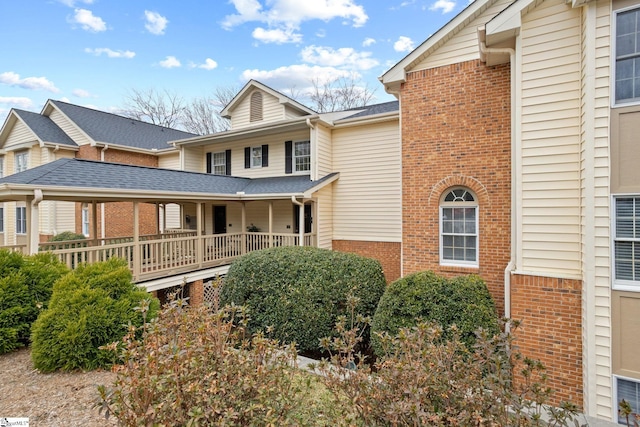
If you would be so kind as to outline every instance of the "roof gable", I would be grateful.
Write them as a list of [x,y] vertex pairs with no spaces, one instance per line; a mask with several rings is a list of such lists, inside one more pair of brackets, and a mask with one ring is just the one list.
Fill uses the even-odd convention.
[[246,97],[256,88],[264,92],[277,98],[279,103],[284,105],[304,115],[308,115],[315,114],[315,112],[309,108],[287,96],[255,80],[250,80],[238,93],[220,113],[224,118],[230,118],[233,112]]
[[4,146],[11,133],[15,126],[19,123],[23,124],[33,135],[34,139],[42,146],[46,144],[57,145],[62,145],[76,148],[77,144],[61,129],[48,117],[40,115],[40,114],[18,109],[12,109],[9,114],[2,129],[0,131],[0,146]]

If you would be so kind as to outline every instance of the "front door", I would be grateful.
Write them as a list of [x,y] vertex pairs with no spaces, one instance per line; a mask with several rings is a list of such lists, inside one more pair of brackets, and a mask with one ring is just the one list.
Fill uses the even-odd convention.
[[214,234],[223,234],[227,232],[226,227],[227,220],[226,215],[226,206],[213,206],[213,208]]

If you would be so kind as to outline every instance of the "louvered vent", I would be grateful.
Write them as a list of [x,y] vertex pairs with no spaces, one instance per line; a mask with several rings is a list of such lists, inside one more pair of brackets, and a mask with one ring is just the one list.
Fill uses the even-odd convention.
[[261,121],[263,118],[263,106],[262,93],[258,91],[252,93],[250,101],[250,122]]

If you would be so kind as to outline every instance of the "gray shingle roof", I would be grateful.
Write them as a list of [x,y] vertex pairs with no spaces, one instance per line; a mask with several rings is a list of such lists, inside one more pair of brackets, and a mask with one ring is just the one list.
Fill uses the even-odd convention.
[[[391,101],[388,102],[377,104],[361,107],[356,109],[358,113],[342,118],[341,120],[346,120],[356,118],[374,115],[399,111],[399,101]],[[338,120],[335,122],[339,122],[340,120]]]
[[18,109],[14,109],[15,114],[20,117],[31,130],[44,142],[59,144],[77,147],[77,144],[48,117],[35,113]]
[[329,175],[318,181],[311,181],[307,175],[297,175],[281,177],[252,179],[147,167],[76,159],[60,159],[53,162],[12,175],[0,179],[0,183],[21,184],[44,187],[48,186],[118,190],[127,190],[194,193],[224,194],[235,195],[239,192],[244,192],[246,196],[269,194],[302,194],[335,174]]
[[155,149],[162,150],[170,148],[168,142],[193,137],[197,134],[191,133],[152,124],[101,111],[88,108],[55,100],[49,101],[57,107],[95,141],[149,150]]

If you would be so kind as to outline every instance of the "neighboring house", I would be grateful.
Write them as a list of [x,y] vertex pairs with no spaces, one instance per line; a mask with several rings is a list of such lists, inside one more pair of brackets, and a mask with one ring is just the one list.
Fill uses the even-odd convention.
[[[9,114],[0,132],[0,176],[6,176],[64,158],[75,158],[158,167],[179,168],[179,153],[167,142],[195,135],[59,101],[49,100],[40,114],[14,109]],[[46,201],[40,208],[40,240],[45,241],[53,235],[66,231],[73,231],[94,238],[106,238],[132,235],[131,217],[133,212],[131,203],[113,203],[100,206],[96,213],[98,217],[97,236],[91,235],[90,219],[92,211],[87,204],[59,201]],[[0,245],[26,245],[26,207],[24,202],[0,204]],[[142,234],[157,234],[156,210],[151,206],[143,208],[142,216],[146,219]],[[167,210],[170,217],[165,220],[175,227],[180,227],[179,207],[175,206]]]
[[401,112],[403,207],[402,214],[402,275],[429,268],[445,275],[476,273],[484,277],[502,312],[525,323],[517,333],[524,354],[540,359],[548,366],[551,385],[561,397],[579,403],[587,415],[605,419],[616,419],[620,399],[629,400],[636,412],[640,409],[640,201],[640,148],[640,5],[639,1],[577,0],[476,0],[380,78],[386,90],[400,98]]

